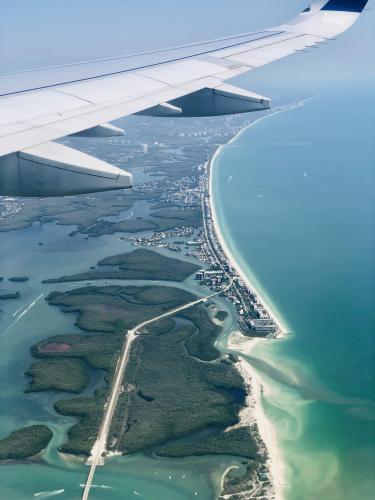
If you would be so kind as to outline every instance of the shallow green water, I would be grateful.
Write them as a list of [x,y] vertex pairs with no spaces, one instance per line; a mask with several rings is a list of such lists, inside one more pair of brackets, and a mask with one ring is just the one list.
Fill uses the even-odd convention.
[[[373,88],[347,88],[342,94],[329,90],[291,111],[281,113],[260,121],[220,153],[214,166],[213,181],[214,196],[220,224],[227,242],[245,272],[259,284],[294,333],[286,341],[272,341],[257,347],[249,361],[257,367],[268,387],[265,396],[265,409],[275,424],[289,470],[286,497],[291,500],[320,498],[326,500],[371,499],[375,490],[375,387],[374,383],[375,351],[374,339],[375,325],[375,203],[375,141],[374,134],[375,112]],[[357,105],[348,109],[348,95],[356,95]]]
[[[81,485],[85,482],[88,468],[79,461],[65,461],[57,454],[57,449],[64,439],[67,428],[73,423],[73,419],[57,415],[53,409],[53,402],[60,397],[70,397],[65,394],[22,394],[27,382],[23,373],[31,363],[30,346],[40,340],[53,335],[78,331],[74,324],[74,315],[65,314],[45,302],[44,298],[52,289],[65,289],[79,284],[42,285],[41,280],[50,277],[80,272],[104,257],[133,249],[117,235],[86,239],[80,235],[68,237],[71,228],[53,224],[35,225],[28,229],[1,234],[0,249],[0,276],[6,278],[0,284],[1,290],[20,291],[22,298],[1,303],[0,324],[0,437],[18,428],[39,423],[47,423],[54,432],[54,438],[44,456],[46,464],[13,464],[0,466],[0,499],[19,500],[55,497],[70,500],[81,499],[82,489]],[[134,457],[109,459],[103,468],[98,468],[90,498],[99,500],[106,499],[143,498],[149,500],[189,500],[193,498],[211,500],[217,497],[223,473],[230,466],[240,462],[229,457],[217,457],[180,460],[157,460],[140,455]],[[9,283],[6,279],[13,276],[27,276],[31,279],[25,283]],[[175,284],[194,291],[193,283],[190,279],[185,285]],[[94,376],[97,383],[102,383],[102,374]],[[94,391],[93,382],[88,390]]]

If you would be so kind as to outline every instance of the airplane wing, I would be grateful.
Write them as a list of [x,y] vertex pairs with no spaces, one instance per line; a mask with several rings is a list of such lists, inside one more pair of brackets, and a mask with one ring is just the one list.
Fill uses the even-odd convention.
[[132,185],[131,175],[123,170],[54,141],[65,136],[106,137],[123,134],[121,130],[106,123],[124,116],[134,114],[157,116],[210,116],[257,111],[270,108],[270,99],[224,83],[229,79],[299,51],[325,43],[350,27],[357,20],[368,0],[316,0],[290,23],[259,31],[158,51],[49,68],[0,75],[0,194],[20,196],[56,196],[126,188]]

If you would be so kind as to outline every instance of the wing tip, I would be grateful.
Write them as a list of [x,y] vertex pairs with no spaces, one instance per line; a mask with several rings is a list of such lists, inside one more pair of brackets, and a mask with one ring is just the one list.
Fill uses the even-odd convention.
[[344,12],[361,13],[364,9],[368,1],[369,0],[330,0],[320,9],[323,11],[339,11]]

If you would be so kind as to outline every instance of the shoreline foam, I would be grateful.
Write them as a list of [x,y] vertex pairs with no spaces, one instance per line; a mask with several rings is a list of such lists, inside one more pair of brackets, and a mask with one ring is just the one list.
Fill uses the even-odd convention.
[[258,119],[242,129],[227,143],[219,146],[207,166],[207,171],[209,178],[209,195],[211,215],[216,236],[219,241],[230,267],[236,271],[240,277],[246,284],[249,289],[254,293],[275,323],[278,328],[277,338],[283,338],[290,333],[290,329],[275,307],[262,289],[249,278],[238,263],[228,245],[218,222],[218,216],[212,194],[213,192],[213,177],[212,173],[215,162],[223,150],[239,138],[246,131],[261,121],[265,119],[285,111],[285,108],[274,112]]
[[258,298],[278,327],[278,338],[283,338],[290,333],[290,329],[275,306],[261,287],[248,277],[236,260],[224,237],[218,221],[217,211],[212,197],[213,189],[213,168],[217,159],[224,149],[229,146],[242,136],[247,130],[253,127],[262,121],[282,113],[294,110],[302,106],[307,102],[317,96],[313,95],[298,102],[292,105],[281,106],[272,112],[262,116],[243,128],[226,143],[219,146],[210,160],[207,165],[207,172],[209,179],[208,185],[211,215],[215,232],[229,264],[238,274],[248,287]]
[[[257,424],[259,435],[266,449],[268,456],[267,462],[272,486],[273,500],[283,500],[284,496],[283,493],[284,489],[287,484],[286,477],[287,467],[284,462],[275,426],[265,413],[262,402],[263,395],[265,384],[261,379],[258,373],[250,364],[240,357],[239,361],[236,366],[244,380],[246,385],[249,389],[248,402],[247,406],[243,409],[240,415],[240,425],[250,426],[255,423]],[[257,344],[268,341],[267,339],[253,338],[249,338],[243,335],[239,332],[232,332],[227,344],[227,348],[237,353],[250,354]]]

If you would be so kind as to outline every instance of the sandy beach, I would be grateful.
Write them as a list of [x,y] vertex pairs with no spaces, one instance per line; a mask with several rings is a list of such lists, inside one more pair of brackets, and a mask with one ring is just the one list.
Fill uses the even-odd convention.
[[290,333],[290,329],[270,299],[261,287],[247,276],[234,257],[222,233],[220,226],[217,221],[218,217],[212,194],[213,192],[213,179],[212,170],[215,166],[215,162],[221,153],[223,149],[233,143],[250,128],[254,127],[260,122],[268,119],[278,114],[288,112],[305,105],[304,104],[317,96],[314,95],[290,105],[281,106],[276,108],[272,112],[262,116],[239,131],[229,142],[218,147],[218,148],[208,164],[209,186],[209,190],[211,213],[216,235],[226,256],[228,262],[232,269],[234,269],[249,289],[253,292],[275,322],[278,328],[277,338],[283,338]]
[[[288,326],[277,311],[276,307],[271,302],[265,295],[264,291],[260,289],[259,285],[255,284],[243,271],[235,259],[222,233],[220,226],[217,221],[218,218],[212,194],[212,168],[213,170],[217,158],[225,147],[234,141],[249,128],[253,126],[261,120],[265,119],[267,117],[264,117],[257,120],[245,128],[243,129],[226,144],[221,146],[217,149],[208,166],[209,184],[209,190],[211,213],[216,235],[226,256],[228,262],[231,268],[235,270],[240,277],[247,286],[254,294],[262,304],[277,325],[278,329],[277,337],[282,338],[291,332]],[[272,115],[267,115],[268,117]]]
[[[286,484],[286,472],[287,468],[283,461],[275,427],[265,414],[262,402],[263,393],[267,388],[254,368],[241,358],[237,366],[247,385],[250,393],[248,404],[241,414],[241,423],[247,425],[257,423],[261,438],[267,450],[269,458],[268,462],[273,488],[273,499],[278,500],[283,500],[283,491]],[[241,278],[257,297],[278,327],[277,338],[284,338],[290,330],[270,300],[265,298],[265,294],[258,285],[251,281],[238,264],[229,248],[218,223],[218,219],[212,195],[212,168],[214,168],[215,162],[225,146],[236,140],[244,131],[253,126],[259,121],[271,116],[267,115],[254,122],[240,132],[227,144],[219,147],[212,158],[208,166],[210,203],[211,213],[216,235],[221,245],[230,266]],[[228,341],[227,347],[235,352],[249,355],[258,343],[269,341],[268,339],[257,339],[245,337],[239,332],[233,332]]]
[[[273,489],[272,495],[275,500],[283,500],[283,491],[287,483],[286,478],[287,472],[287,468],[284,463],[275,428],[271,421],[266,416],[262,403],[263,393],[267,388],[254,368],[244,360],[240,358],[237,367],[243,378],[249,390],[249,395],[247,401],[247,405],[242,411],[240,416],[242,425],[248,426],[257,423],[259,434],[267,450],[268,456],[268,463]],[[268,341],[265,339],[257,339],[246,337],[239,332],[233,332],[228,340],[227,346],[230,350],[248,355],[250,354],[257,344]]]

